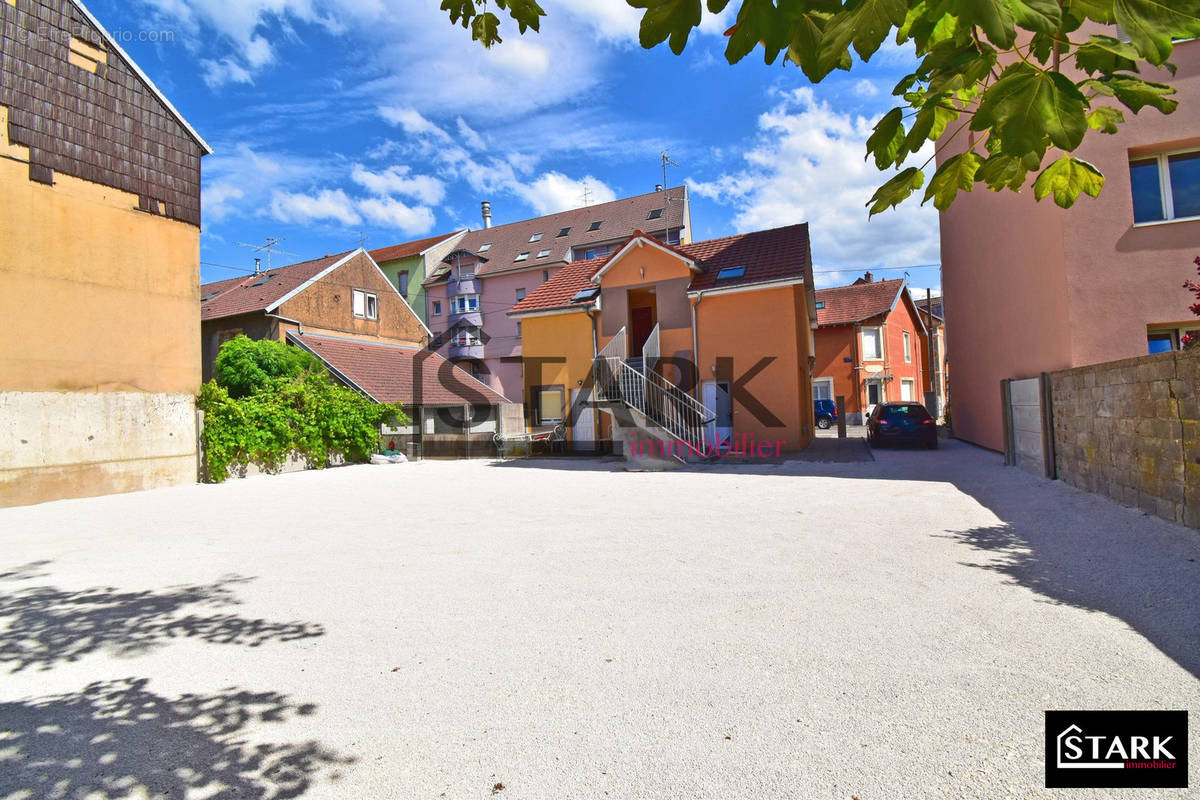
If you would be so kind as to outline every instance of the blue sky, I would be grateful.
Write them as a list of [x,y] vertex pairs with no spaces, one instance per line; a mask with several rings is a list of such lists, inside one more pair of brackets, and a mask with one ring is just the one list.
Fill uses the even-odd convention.
[[[893,47],[813,88],[796,67],[767,66],[754,54],[732,68],[723,60],[724,36],[730,17],[708,18],[679,58],[664,47],[645,52],[637,43],[638,13],[620,0],[548,0],[541,34],[519,37],[514,26],[498,48],[484,52],[430,0],[91,0],[90,7],[216,150],[204,160],[203,279],[216,281],[252,268],[254,253],[236,244],[284,238],[276,265],[357,247],[362,235],[373,248],[480,224],[479,201],[490,199],[497,224],[581,204],[586,184],[593,202],[650,191],[662,179],[660,153],[667,149],[675,161],[667,180],[692,187],[694,239],[809,221],[820,285],[852,280],[851,270],[937,263],[937,212],[913,203],[868,222],[863,204],[884,177],[863,160],[863,143],[875,119],[890,107],[890,88],[909,68],[909,56]],[[909,281],[915,286],[939,286],[937,269],[913,269]]]

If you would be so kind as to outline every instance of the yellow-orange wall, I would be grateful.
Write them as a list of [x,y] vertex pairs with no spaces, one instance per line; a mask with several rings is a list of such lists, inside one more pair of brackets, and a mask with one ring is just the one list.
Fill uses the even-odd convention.
[[[736,293],[721,293],[703,296],[696,309],[699,358],[699,380],[738,380],[764,357],[774,357],[773,361],[745,386],[748,391],[783,423],[783,427],[772,427],[755,417],[735,396],[733,414],[734,434],[751,434],[759,441],[784,441],[786,451],[797,451],[807,446],[813,437],[812,387],[809,372],[808,310],[805,286],[798,285]],[[733,375],[713,375],[719,358],[733,358]]]
[[[530,389],[537,386],[564,385],[565,399],[569,405],[572,390],[580,388],[580,381],[587,382],[593,365],[592,324],[587,314],[581,311],[569,313],[522,318],[522,357],[524,361],[525,396],[527,405],[537,401]],[[539,359],[564,359],[563,363],[535,363]],[[568,420],[568,438],[572,437]]]
[[195,396],[200,385],[199,228],[138,210],[137,196],[58,173],[53,186],[29,181],[28,154],[5,141],[6,130],[0,130],[0,313],[7,335],[0,339],[0,505],[26,504],[62,497],[89,496],[196,480]]

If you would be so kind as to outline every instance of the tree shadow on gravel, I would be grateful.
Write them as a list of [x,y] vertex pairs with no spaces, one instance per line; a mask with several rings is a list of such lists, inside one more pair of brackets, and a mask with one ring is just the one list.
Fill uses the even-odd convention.
[[21,702],[0,703],[0,797],[148,797],[181,800],[187,796],[219,800],[299,797],[319,778],[340,779],[341,768],[355,762],[313,741],[285,744],[249,740],[247,726],[282,723],[315,713],[315,706],[292,704],[284,694],[229,689],[206,695],[187,694],[172,700],[150,691],[144,677],[91,684],[80,692]]
[[1130,509],[1121,509],[1106,499],[1026,475],[1010,467],[985,483],[956,476],[950,480],[1000,518],[999,524],[946,533],[971,548],[992,555],[986,562],[966,565],[998,573],[1054,602],[1118,617],[1195,677],[1200,678],[1200,535]]
[[[46,562],[36,562],[0,574],[0,664],[9,664],[13,673],[30,668],[49,669],[57,663],[73,661],[101,649],[122,656],[141,654],[176,638],[196,638],[213,643],[256,647],[270,641],[290,641],[324,635],[322,625],[303,622],[278,622],[245,617],[218,610],[239,604],[233,589],[253,579],[235,576],[222,578],[210,584],[172,587],[157,591],[127,591],[109,587],[70,590],[32,583],[47,576],[40,571]],[[219,613],[197,614],[193,609],[214,609]]]

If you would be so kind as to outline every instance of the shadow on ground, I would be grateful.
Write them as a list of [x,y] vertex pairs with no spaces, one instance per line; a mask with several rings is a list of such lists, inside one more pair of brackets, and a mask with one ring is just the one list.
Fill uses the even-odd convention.
[[324,635],[323,626],[302,622],[276,622],[228,613],[196,614],[193,609],[224,609],[238,604],[233,588],[252,579],[228,576],[210,584],[173,587],[158,591],[124,591],[109,587],[70,590],[34,583],[47,576],[40,570],[47,563],[37,562],[0,574],[0,664],[11,664],[10,673],[30,668],[48,669],[57,663],[74,661],[99,649],[121,655],[136,655],[178,638],[196,638],[213,643],[255,647],[270,641],[288,641]]
[[1200,533],[1116,504],[1109,499],[1028,474],[1016,468],[1002,466],[1002,456],[952,441],[941,454],[906,452],[880,460],[882,474],[874,477],[913,480],[932,480],[950,483],[991,511],[1000,521],[998,525],[960,530],[946,529],[943,534],[988,557],[985,563],[965,563],[966,567],[993,571],[1055,603],[1116,616],[1195,677],[1200,678]]
[[23,702],[0,703],[0,797],[141,797],[168,798],[203,797],[215,800],[298,797],[320,776],[337,781],[341,768],[354,762],[312,741],[296,744],[246,742],[248,724],[283,723],[295,717],[315,714],[315,706],[290,704],[287,697],[273,692],[257,693],[232,689],[209,695],[188,694],[172,700],[149,691],[145,678],[91,684],[80,692]]

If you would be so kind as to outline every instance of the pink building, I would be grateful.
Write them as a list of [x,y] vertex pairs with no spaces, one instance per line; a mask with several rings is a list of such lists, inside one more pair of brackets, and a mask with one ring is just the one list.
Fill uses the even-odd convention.
[[637,231],[672,244],[689,243],[691,223],[687,188],[680,186],[632,197],[492,227],[491,203],[483,203],[484,228],[466,233],[425,281],[428,325],[442,354],[512,401],[521,403],[524,395],[520,322],[506,315],[509,310],[571,262],[610,255]]
[[[989,192],[983,185],[959,197],[941,219],[943,287],[953,301],[946,308],[948,359],[954,374],[951,408],[955,435],[997,451],[1003,449],[1000,381],[1033,377],[1043,372],[1125,358],[1178,347],[1182,332],[1200,328],[1200,321],[1189,310],[1192,296],[1181,288],[1184,280],[1195,275],[1193,260],[1200,252],[1200,41],[1179,42],[1172,60],[1180,67],[1176,76],[1146,74],[1148,80],[1162,80],[1178,87],[1179,110],[1168,116],[1149,108],[1136,115],[1125,109],[1127,122],[1116,136],[1090,134],[1076,155],[1096,165],[1108,179],[1098,200],[1082,196],[1073,209],[1061,210],[1049,199],[1036,204],[1030,185],[1021,194]],[[939,155],[943,159],[960,151],[951,146]]]

